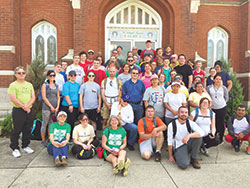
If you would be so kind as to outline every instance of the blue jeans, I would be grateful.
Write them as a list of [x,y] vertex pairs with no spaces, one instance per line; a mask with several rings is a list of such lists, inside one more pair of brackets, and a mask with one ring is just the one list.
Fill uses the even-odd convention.
[[143,107],[142,102],[139,104],[134,104],[130,103],[131,107],[132,106],[134,114],[134,123],[137,124],[138,124],[138,121],[142,118],[144,114],[144,110]]
[[123,126],[123,127],[128,133],[129,131],[128,144],[133,146],[136,141],[137,135],[137,126],[133,123],[128,123],[124,125]]
[[[54,161],[58,156],[60,157],[65,156],[67,159],[68,155],[68,144],[65,145],[65,146],[58,148],[53,145],[54,144],[49,144],[47,148],[48,153],[51,155],[53,155],[53,157]],[[64,139],[60,142],[58,143],[60,143],[64,141],[65,140],[67,139]],[[59,141],[55,140],[56,141],[58,142]]]

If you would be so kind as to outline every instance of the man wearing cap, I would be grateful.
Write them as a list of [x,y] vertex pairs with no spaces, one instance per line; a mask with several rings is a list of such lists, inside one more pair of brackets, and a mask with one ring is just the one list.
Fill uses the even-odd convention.
[[129,103],[130,99],[129,95],[125,95],[122,95],[120,102],[116,101],[118,102],[113,103],[111,110],[111,115],[114,115],[118,117],[121,121],[121,123],[124,129],[128,132],[129,132],[128,143],[127,145],[128,149],[133,151],[134,149],[134,145],[136,141],[137,133],[137,125],[136,125],[133,123],[134,119],[134,115],[133,110],[130,104]]
[[164,104],[166,109],[165,116],[165,122],[167,126],[171,121],[177,117],[178,112],[178,108],[181,106],[185,106],[187,105],[186,98],[184,94],[179,92],[181,85],[179,82],[175,81],[176,82],[172,82],[171,87],[172,91],[166,94],[164,100]]
[[164,140],[163,130],[164,131],[165,131],[167,127],[166,126],[159,117],[155,116],[155,110],[153,106],[149,105],[146,108],[145,112],[146,116],[139,120],[138,125],[139,141],[138,139],[141,156],[143,159],[148,160],[151,158],[154,148],[155,150],[155,161],[160,162],[161,160],[161,150]]
[[92,65],[93,64],[94,56],[94,50],[90,49],[89,51],[88,49],[88,56],[86,57],[88,57],[86,61],[84,62],[88,65]]
[[169,64],[170,68],[174,69],[175,67],[179,65],[178,58],[177,54],[173,54],[172,56],[171,54],[171,58],[170,61],[171,59],[171,63],[170,66]]
[[145,107],[146,107],[149,105],[150,105],[154,106],[155,110],[155,112],[156,116],[162,118],[160,119],[164,120],[164,105],[163,100],[166,92],[164,88],[161,86],[159,86],[159,83],[158,76],[154,74],[154,75],[151,76],[151,82],[152,86],[146,89],[143,99]]
[[69,72],[73,70],[75,71],[76,75],[76,79],[75,81],[80,85],[81,85],[83,81],[83,77],[85,76],[85,73],[83,69],[79,64],[79,56],[78,54],[74,54],[73,60],[73,64],[71,64],[71,65],[67,67],[66,73],[69,80]]
[[[180,84],[179,92],[185,94],[186,98],[190,97],[189,96],[189,92],[187,88],[185,86],[182,80],[182,75],[180,74],[176,74],[174,78],[174,82],[179,82]],[[166,93],[172,92],[172,88],[170,84],[166,89]],[[172,85],[173,80],[171,83]]]
[[147,54],[151,55],[153,60],[155,60],[156,56],[157,55],[155,50],[151,48],[152,44],[151,40],[147,40],[145,44],[146,44],[146,49],[144,49],[141,53],[141,57],[140,55],[141,59],[143,59],[145,54]]
[[79,93],[80,86],[76,81],[76,71],[72,70],[71,70],[68,75],[69,75],[69,81],[68,81],[63,85],[63,89],[62,94],[64,97],[62,103],[62,110],[66,112],[68,116],[67,121],[71,126],[71,137],[74,126],[74,124],[77,118],[78,113],[79,101],[79,97],[78,93]]
[[189,90],[190,90],[192,85],[193,79],[193,73],[191,67],[189,65],[185,64],[186,60],[186,58],[184,54],[180,54],[178,57],[179,63],[180,64],[173,69],[175,69],[177,73],[181,74],[183,77],[183,81],[185,85],[188,89]]
[[145,92],[145,87],[144,83],[140,80],[138,79],[139,77],[139,71],[136,69],[132,69],[131,72],[131,79],[125,82],[122,88],[122,94],[126,94],[129,95],[130,99],[130,103],[133,109],[134,113],[134,123],[137,124],[139,120],[140,119],[142,118],[144,113],[142,101],[144,92]]

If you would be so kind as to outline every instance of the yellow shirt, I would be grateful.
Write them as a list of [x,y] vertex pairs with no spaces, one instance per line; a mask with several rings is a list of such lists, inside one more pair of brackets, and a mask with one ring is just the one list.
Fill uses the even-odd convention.
[[[20,101],[20,102],[24,104],[29,104],[27,103],[31,100],[32,94],[33,92],[34,94],[34,89],[32,84],[26,81],[24,83],[20,83],[16,81],[15,81],[11,83],[8,90],[8,94],[14,94],[16,95],[16,99]],[[13,106],[17,108],[21,108],[13,103],[12,104]]]
[[[205,92],[201,93],[203,94],[201,95],[196,92],[192,92],[189,97],[188,101],[192,101],[196,104],[199,105],[201,99],[205,97],[209,99],[209,101],[213,101],[212,100],[209,94]],[[194,107],[190,107],[190,111],[192,112],[195,108]]]

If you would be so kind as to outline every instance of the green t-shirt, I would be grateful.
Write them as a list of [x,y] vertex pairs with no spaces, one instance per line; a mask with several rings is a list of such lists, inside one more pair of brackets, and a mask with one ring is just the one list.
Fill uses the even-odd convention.
[[64,123],[64,125],[59,125],[58,122],[54,122],[56,123],[52,123],[50,126],[50,134],[53,134],[54,138],[54,140],[56,140],[60,142],[65,138],[66,138],[66,134],[69,133],[70,135],[71,127],[68,123]]
[[[15,94],[17,99],[22,103],[24,104],[28,104],[28,103],[31,99],[31,94],[34,93],[34,89],[32,84],[26,81],[24,83],[20,83],[16,81],[15,81],[11,83],[8,90],[8,94]],[[13,103],[12,104],[13,106],[19,108],[21,108]]]
[[103,136],[104,134],[107,138],[107,144],[106,144],[110,149],[115,148],[119,149],[123,143],[123,139],[125,138],[126,134],[126,133],[125,129],[121,127],[122,128],[120,128],[116,130],[115,130],[111,128],[106,128],[103,132]]

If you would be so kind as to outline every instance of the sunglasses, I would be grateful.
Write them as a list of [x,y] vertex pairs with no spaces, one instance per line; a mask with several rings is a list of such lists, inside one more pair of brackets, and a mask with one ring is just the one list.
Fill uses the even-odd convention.
[[89,119],[86,118],[84,119],[81,120],[83,121],[87,121]]
[[76,74],[72,74],[74,75],[69,75],[72,77],[76,77]]
[[133,62],[133,60],[126,60],[129,62]]
[[21,75],[25,75],[27,73],[23,72],[17,72],[17,74]]
[[123,102],[124,102],[128,103],[129,101],[124,100]]
[[131,72],[133,73],[131,74],[137,75],[140,73]]
[[55,77],[55,75],[49,75],[49,77]]
[[95,75],[93,74],[89,74],[88,77],[95,77]]

